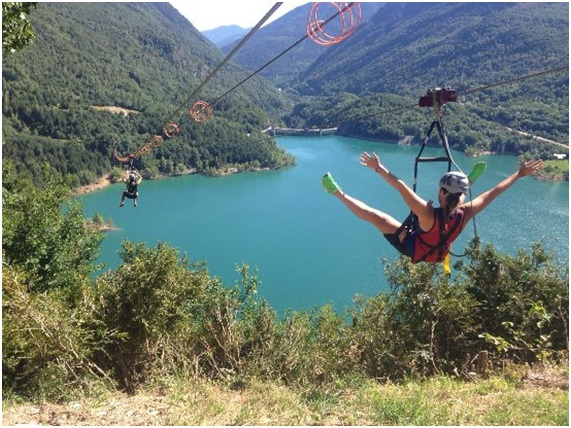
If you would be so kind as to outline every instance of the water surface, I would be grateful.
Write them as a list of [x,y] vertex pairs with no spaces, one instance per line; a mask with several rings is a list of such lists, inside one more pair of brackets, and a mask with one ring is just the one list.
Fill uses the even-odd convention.
[[[374,227],[355,217],[335,198],[324,192],[319,181],[323,174],[329,170],[346,192],[402,220],[409,212],[398,193],[372,171],[359,165],[359,154],[364,151],[375,151],[390,170],[408,183],[412,184],[414,160],[419,148],[351,139],[337,136],[307,137],[279,137],[279,144],[297,157],[297,166],[279,170],[237,174],[221,177],[188,176],[144,181],[140,187],[139,207],[134,209],[129,199],[123,208],[118,207],[123,185],[118,184],[82,197],[86,218],[98,212],[106,219],[110,218],[120,230],[106,234],[102,245],[101,258],[107,269],[118,267],[120,260],[117,252],[123,240],[142,241],[153,247],[158,242],[166,242],[195,261],[206,261],[212,275],[219,276],[228,286],[237,282],[236,266],[245,263],[256,269],[261,282],[260,293],[280,314],[288,308],[303,310],[331,302],[339,312],[351,305],[355,294],[371,296],[388,289],[382,263],[396,260],[399,256]],[[493,243],[498,250],[514,254],[519,248],[528,249],[538,240],[566,264],[569,258],[569,182],[548,182],[525,178],[518,182],[476,218],[477,233],[484,243]],[[473,188],[475,195],[483,192],[517,170],[517,159],[510,156],[486,156],[468,159],[461,153],[453,152],[454,160],[467,173],[475,162],[483,159],[489,167]],[[445,164],[420,164],[418,193],[426,199],[436,199],[437,181],[444,171]],[[463,253],[466,244],[475,232],[470,224],[452,247],[456,253]],[[440,149],[426,149],[423,155],[442,154]]]

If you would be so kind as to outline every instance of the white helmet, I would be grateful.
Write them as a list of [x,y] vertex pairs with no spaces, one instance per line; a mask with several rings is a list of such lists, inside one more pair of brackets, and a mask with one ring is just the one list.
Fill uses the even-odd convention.
[[464,173],[457,171],[453,171],[445,174],[440,180],[440,187],[446,189],[449,193],[453,194],[462,193],[467,193],[469,186],[469,181],[467,177]]

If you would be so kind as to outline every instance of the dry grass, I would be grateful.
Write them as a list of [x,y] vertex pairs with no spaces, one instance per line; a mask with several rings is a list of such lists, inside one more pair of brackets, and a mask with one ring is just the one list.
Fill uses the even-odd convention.
[[562,366],[529,372],[521,371],[516,376],[513,372],[508,376],[480,380],[468,383],[443,377],[420,381],[410,381],[399,385],[378,383],[371,381],[329,387],[319,390],[297,390],[271,383],[249,381],[236,388],[230,384],[198,380],[169,379],[152,389],[130,396],[118,393],[112,393],[65,404],[19,404],[3,402],[3,425],[23,425],[130,426],[138,425],[157,426],[172,425],[181,426],[200,425],[217,426],[240,425],[260,426],[295,425],[358,425],[362,426],[375,425],[569,425],[568,378],[568,367]]

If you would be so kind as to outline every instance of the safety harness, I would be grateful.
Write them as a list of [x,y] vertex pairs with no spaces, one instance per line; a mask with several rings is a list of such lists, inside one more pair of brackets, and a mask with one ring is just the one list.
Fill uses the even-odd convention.
[[[420,98],[419,103],[420,107],[433,107],[433,120],[424,139],[418,154],[415,159],[413,189],[416,194],[418,179],[418,167],[420,163],[439,162],[447,162],[447,171],[450,172],[453,165],[459,170],[461,170],[453,160],[442,120],[443,111],[442,107],[447,102],[456,100],[457,93],[448,87],[428,90],[427,95]],[[449,247],[448,241],[456,237],[464,220],[464,215],[456,215],[456,221],[446,232],[445,228],[446,224],[442,209],[435,209],[440,229],[440,241],[435,245],[426,243],[420,235],[416,236],[424,245],[430,247],[423,255],[417,255],[415,250],[411,256],[413,263],[421,261],[445,262],[445,272],[450,273],[448,262]],[[444,151],[445,156],[422,156],[424,150],[435,127],[437,129]],[[407,233],[404,242],[408,239],[411,233],[418,233],[418,217],[411,211],[400,227],[395,233],[398,237],[405,229]],[[475,218],[474,223],[474,231],[476,235]]]

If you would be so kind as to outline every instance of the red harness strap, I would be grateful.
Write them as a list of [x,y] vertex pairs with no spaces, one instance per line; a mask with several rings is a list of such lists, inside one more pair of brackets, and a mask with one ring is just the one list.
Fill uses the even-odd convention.
[[[435,208],[435,223],[429,231],[425,232],[419,229],[414,231],[414,251],[412,257],[412,262],[415,263],[422,261],[429,262],[439,262],[443,261],[450,248],[451,243],[457,238],[461,231],[461,226],[464,220],[464,212],[461,210],[456,210],[445,220],[444,213],[442,208]],[[438,227],[435,226],[438,222]]]

